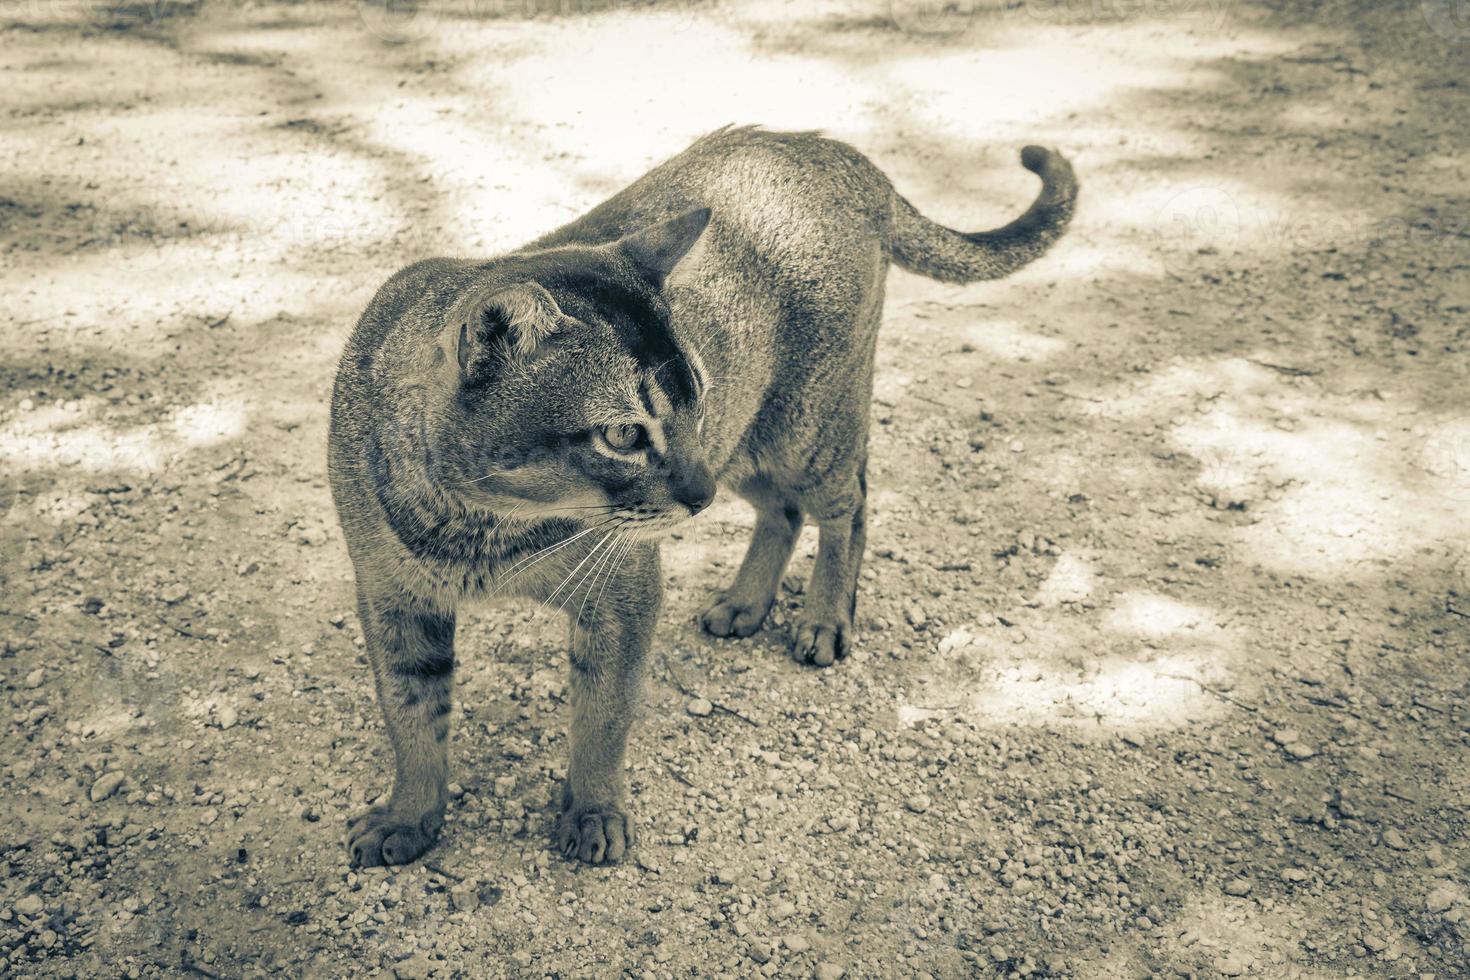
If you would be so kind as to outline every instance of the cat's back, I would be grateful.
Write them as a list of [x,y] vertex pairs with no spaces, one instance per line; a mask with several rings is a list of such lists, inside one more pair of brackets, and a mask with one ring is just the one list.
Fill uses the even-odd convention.
[[779,261],[790,252],[831,252],[834,245],[831,235],[869,238],[886,223],[892,192],[888,179],[854,147],[813,132],[786,132],[743,126],[721,128],[704,136],[580,218],[537,240],[532,247],[548,247],[571,243],[604,244],[690,208],[711,207],[725,234],[736,234],[769,260]]

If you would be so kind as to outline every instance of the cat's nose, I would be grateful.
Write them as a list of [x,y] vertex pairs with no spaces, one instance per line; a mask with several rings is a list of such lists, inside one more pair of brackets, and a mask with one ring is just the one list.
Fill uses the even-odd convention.
[[672,488],[672,494],[675,500],[689,508],[692,514],[697,514],[708,506],[716,496],[716,484],[708,467],[701,463],[685,470]]

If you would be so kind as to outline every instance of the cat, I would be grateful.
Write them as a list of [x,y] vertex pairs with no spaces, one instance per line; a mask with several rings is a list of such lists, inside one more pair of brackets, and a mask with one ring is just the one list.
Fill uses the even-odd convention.
[[485,261],[433,259],[411,264],[378,289],[346,344],[332,398],[329,443],[330,484],[356,577],[358,614],[397,768],[390,800],[348,821],[348,850],[354,866],[409,863],[433,844],[444,821],[456,611],[464,599],[523,596],[566,610],[570,623],[570,756],[555,833],[563,854],[594,864],[619,861],[634,839],[625,799],[623,752],[661,602],[659,538],[708,506],[721,485],[745,498],[756,510],[754,538],[733,582],[702,614],[703,628],[717,637],[750,636],[763,624],[803,523],[810,518],[820,530],[814,568],[790,643],[796,660],[825,668],[846,655],[852,641],[856,583],[865,540],[866,454],[875,344],[889,263],[947,283],[999,278],[1037,258],[1059,237],[1073,213],[1078,185],[1060,153],[1028,145],[1020,162],[1043,180],[1041,192],[1025,214],[996,231],[962,234],[926,220],[854,147],[814,134],[725,127],[708,135],[578,219],[511,253]]

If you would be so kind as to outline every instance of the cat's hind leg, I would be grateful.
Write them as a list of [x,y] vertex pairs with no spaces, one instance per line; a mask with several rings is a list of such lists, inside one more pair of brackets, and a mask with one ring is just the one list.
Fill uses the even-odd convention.
[[802,511],[793,498],[780,493],[767,481],[756,477],[741,487],[740,492],[756,509],[756,522],[751,542],[733,584],[726,590],[716,594],[701,619],[704,629],[712,635],[722,637],[748,637],[759,630],[774,601],[776,592],[795,545],[803,523]]

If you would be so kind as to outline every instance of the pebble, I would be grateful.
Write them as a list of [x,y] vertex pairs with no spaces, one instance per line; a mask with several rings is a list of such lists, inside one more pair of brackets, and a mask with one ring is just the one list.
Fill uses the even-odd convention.
[[479,907],[478,880],[469,879],[457,884],[449,891],[455,910],[460,911],[473,912]]
[[216,715],[219,725],[222,730],[226,730],[231,728],[238,722],[238,714],[236,709],[231,705],[225,705],[217,709]]
[[426,980],[435,966],[422,954],[416,954],[400,962],[394,966],[394,973],[398,980]]
[[910,797],[905,802],[905,807],[912,812],[921,814],[927,811],[930,807],[932,802],[929,795],[920,793]]
[[750,958],[757,963],[762,964],[769,962],[773,954],[772,948],[770,944],[763,941],[753,941],[749,946],[748,950]]
[[732,866],[728,866],[719,869],[713,873],[713,878],[716,883],[726,885],[732,885],[737,881],[739,876],[737,869]]
[[1289,743],[1284,746],[1285,751],[1293,758],[1299,760],[1309,759],[1317,754],[1316,748],[1307,743],[1298,741]]
[[25,680],[25,686],[29,689],[35,689],[41,687],[45,680],[45,672],[43,668],[38,667],[27,674]]
[[828,961],[823,961],[818,963],[814,971],[815,980],[840,980],[845,974],[845,970],[842,966]]
[[44,901],[37,895],[32,893],[24,896],[15,902],[13,908],[17,913],[29,916],[38,914],[44,911]]
[[1225,883],[1223,889],[1226,895],[1237,897],[1244,897],[1252,890],[1252,882],[1243,878],[1235,878]]
[[713,703],[702,697],[697,697],[690,700],[686,706],[686,711],[691,715],[697,717],[705,717],[710,715],[713,710]]
[[1223,956],[1215,960],[1214,966],[1222,974],[1229,977],[1241,976],[1246,970],[1246,965],[1240,960],[1233,956]]
[[1383,834],[1383,841],[1385,845],[1392,849],[1400,851],[1408,851],[1410,846],[1399,831],[1391,828]]
[[174,583],[164,587],[159,596],[162,601],[170,605],[177,604],[189,596],[189,590],[181,583]]
[[1442,913],[1450,909],[1455,903],[1457,895],[1453,887],[1447,884],[1440,884],[1428,893],[1425,903],[1427,911],[1437,914]]
[[118,771],[113,771],[103,774],[91,787],[89,797],[93,803],[99,803],[113,795],[125,780],[125,773]]
[[795,953],[801,953],[810,949],[810,943],[805,936],[798,934],[790,934],[782,938],[783,945],[789,950]]

